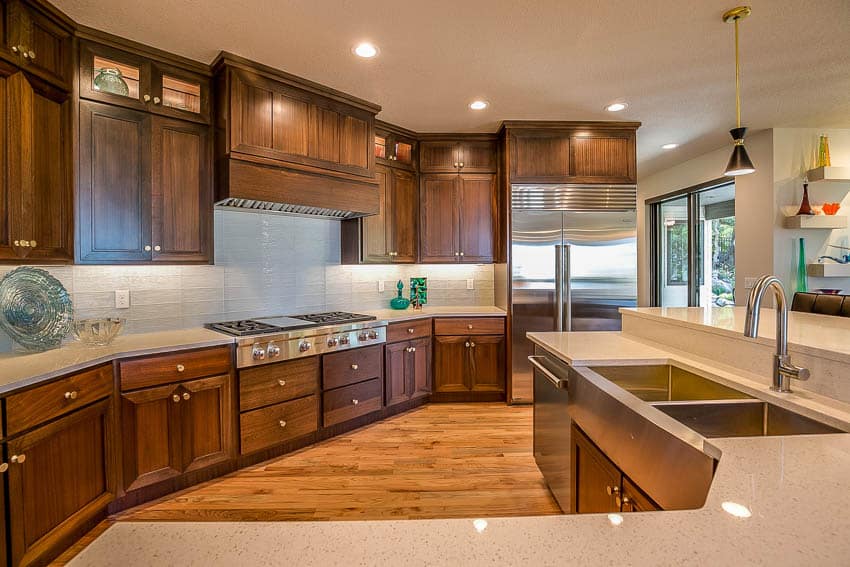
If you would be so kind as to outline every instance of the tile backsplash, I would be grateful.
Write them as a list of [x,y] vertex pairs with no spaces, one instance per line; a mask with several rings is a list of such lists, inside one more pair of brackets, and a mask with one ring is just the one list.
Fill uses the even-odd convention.
[[[401,279],[408,295],[410,277],[428,277],[428,302],[432,305],[492,305],[494,301],[493,265],[411,265],[343,266],[339,264],[340,238],[339,222],[320,219],[217,210],[215,214],[215,266],[45,266],[72,294],[76,318],[113,316],[127,319],[126,332],[133,333],[201,326],[206,322],[280,314],[292,314],[334,309],[354,311],[385,308],[396,294],[396,282]],[[130,309],[114,309],[114,290],[130,289]],[[10,341],[0,330],[0,352],[11,349]],[[16,267],[1,266],[0,277]],[[474,290],[467,290],[467,279],[474,279]],[[379,293],[379,281],[384,282],[385,291]]]

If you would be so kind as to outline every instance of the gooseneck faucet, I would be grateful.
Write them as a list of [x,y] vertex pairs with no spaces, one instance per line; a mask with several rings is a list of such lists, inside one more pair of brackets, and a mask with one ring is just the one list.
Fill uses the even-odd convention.
[[762,299],[768,290],[772,290],[776,305],[776,353],[774,357],[772,390],[784,393],[791,393],[791,379],[808,380],[810,376],[810,370],[792,365],[788,351],[787,336],[788,314],[787,301],[784,288],[780,280],[774,276],[768,275],[760,277],[748,296],[744,333],[746,337],[758,338],[759,317]]

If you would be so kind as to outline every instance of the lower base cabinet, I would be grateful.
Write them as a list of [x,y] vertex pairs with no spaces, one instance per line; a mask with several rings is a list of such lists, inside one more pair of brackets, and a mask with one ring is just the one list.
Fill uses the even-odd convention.
[[385,351],[385,405],[390,406],[431,394],[431,338],[416,339],[387,345]]
[[571,513],[607,513],[653,511],[661,509],[604,454],[580,428],[573,424],[571,428],[571,455],[573,486],[571,502]]
[[112,452],[110,442],[112,415],[110,399],[105,399],[7,441],[5,449],[8,461],[9,504],[9,526],[12,565],[42,564],[58,554],[62,548],[72,543],[90,523],[105,511],[107,504],[116,496],[111,464]]
[[434,346],[434,393],[473,394],[505,394],[505,335],[468,335],[466,336],[436,336]]

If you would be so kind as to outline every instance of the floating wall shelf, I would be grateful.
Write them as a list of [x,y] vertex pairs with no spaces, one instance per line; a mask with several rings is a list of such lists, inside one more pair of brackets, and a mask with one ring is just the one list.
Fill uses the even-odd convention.
[[784,218],[784,224],[785,228],[794,229],[844,229],[848,228],[848,217],[843,215],[797,215]]
[[826,263],[807,264],[807,275],[814,277],[850,277],[850,264]]
[[850,167],[828,166],[821,167],[809,170],[806,174],[809,183],[829,182],[830,183],[845,183],[850,184]]

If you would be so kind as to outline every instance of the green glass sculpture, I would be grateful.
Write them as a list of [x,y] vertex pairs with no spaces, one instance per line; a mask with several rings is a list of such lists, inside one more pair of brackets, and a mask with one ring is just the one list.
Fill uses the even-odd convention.
[[799,238],[799,246],[798,265],[797,274],[796,291],[801,292],[807,292],[807,271],[805,253],[805,238]]
[[402,310],[408,308],[410,301],[409,299],[403,297],[403,289],[404,285],[401,279],[397,283],[398,295],[390,301],[390,305],[392,309]]

